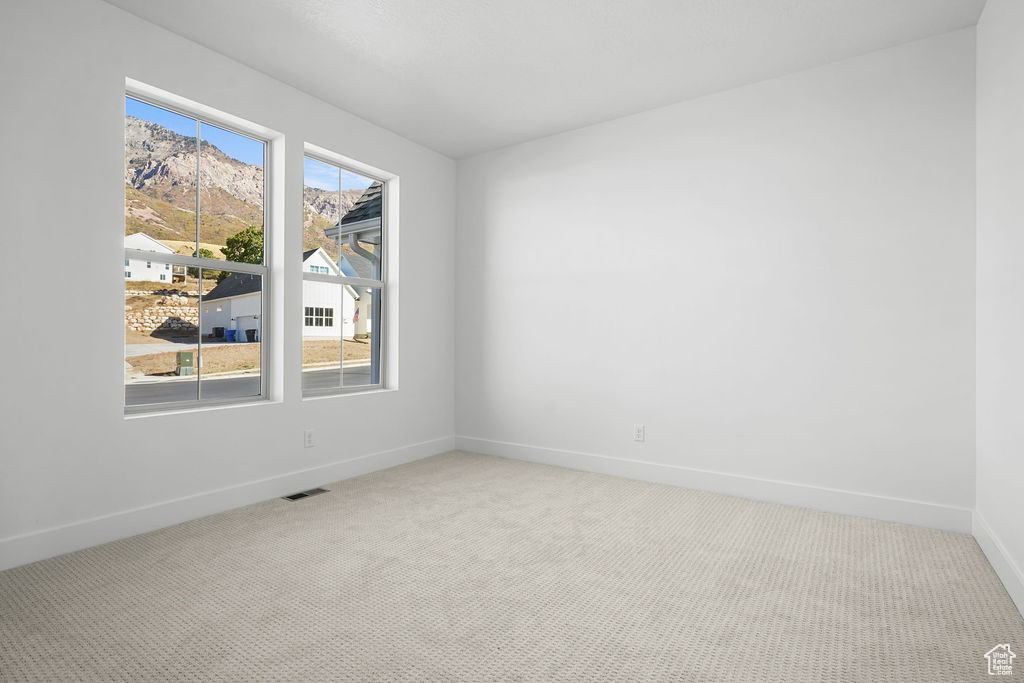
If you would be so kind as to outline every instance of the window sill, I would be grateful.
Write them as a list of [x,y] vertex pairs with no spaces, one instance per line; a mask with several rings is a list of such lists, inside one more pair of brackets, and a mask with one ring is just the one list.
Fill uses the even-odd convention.
[[141,418],[176,415],[244,407],[272,405],[281,403],[281,401],[273,401],[263,397],[246,397],[240,399],[184,405],[180,404],[168,405],[166,407],[156,406],[152,408],[141,407],[128,413],[127,407],[123,416],[125,420],[132,420]]
[[390,388],[376,386],[363,388],[361,387],[338,390],[326,390],[322,393],[315,393],[301,397],[303,401],[308,401],[342,397],[361,396],[371,394],[381,394],[396,393],[399,388]]

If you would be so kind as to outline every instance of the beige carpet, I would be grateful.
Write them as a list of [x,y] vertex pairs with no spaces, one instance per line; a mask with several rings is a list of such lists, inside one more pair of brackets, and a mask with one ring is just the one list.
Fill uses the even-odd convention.
[[293,503],[278,499],[0,573],[0,680],[387,681],[953,681],[988,680],[983,654],[999,642],[1017,648],[1019,676],[1024,677],[1024,623],[971,536],[829,514],[495,458],[451,453],[328,486],[332,492]]

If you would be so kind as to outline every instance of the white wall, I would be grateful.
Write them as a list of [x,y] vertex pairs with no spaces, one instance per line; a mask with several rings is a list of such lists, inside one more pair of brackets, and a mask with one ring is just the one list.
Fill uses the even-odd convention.
[[[354,326],[352,319],[355,309],[355,302],[350,290],[338,284],[313,281],[303,281],[303,336],[309,338],[331,338],[340,339],[344,330],[345,336],[352,337],[354,333]],[[319,307],[332,309],[333,324],[329,326],[304,325],[305,319],[304,315],[306,307]]]
[[[319,307],[332,309],[332,326],[303,325],[303,337],[308,338],[331,338],[352,337],[354,333],[354,324],[352,320],[355,310],[355,303],[351,289],[338,284],[303,280],[303,315],[306,307]],[[341,271],[323,251],[317,251],[303,263],[303,271],[312,273],[314,266],[327,269],[326,274],[341,275]]]
[[258,339],[262,339],[262,297],[260,293],[255,292],[246,295],[210,300],[204,300],[202,315],[202,335],[212,335],[214,327],[222,327],[226,330],[236,330],[236,341],[242,342],[246,340],[245,329],[254,328],[258,330],[257,335]]
[[[297,490],[450,448],[453,419],[453,335],[451,326],[436,325],[437,301],[453,299],[454,162],[97,0],[20,0],[5,3],[0,27],[2,155],[0,181],[6,228],[0,232],[0,249],[6,256],[0,275],[4,318],[0,449],[0,568],[200,515]],[[301,325],[293,324],[272,346],[274,402],[258,406],[129,419],[123,417],[123,106],[127,76],[283,133],[284,157],[272,161],[287,171],[287,183],[271,200],[286,219],[285,234],[277,237],[283,256],[274,263],[274,324],[299,320],[302,302],[301,284],[303,143],[307,141],[401,176],[401,262],[394,290],[401,329],[399,392],[301,401]],[[41,274],[29,255],[73,246],[76,268],[57,274]],[[39,301],[64,302],[60,333],[43,333],[37,307]],[[303,429],[314,429],[318,447],[302,449]]]
[[124,267],[125,276],[124,279],[130,281],[166,281],[170,286],[173,281],[171,264],[164,264],[157,262],[149,261],[142,259],[124,259],[128,262]]
[[1016,0],[989,0],[978,25],[977,82],[978,89],[977,246],[977,510],[975,534],[1021,610],[1024,614],[1024,406],[1024,41],[1024,4]]
[[[967,531],[974,499],[974,32],[969,29],[459,161],[458,174],[456,433],[463,448]],[[632,442],[632,423],[647,424],[647,442]]]
[[[172,265],[168,264],[155,263],[144,259],[125,259],[125,280],[134,281],[165,281],[170,285],[173,281]],[[150,250],[170,254],[174,253],[172,249],[156,241],[142,233],[134,233],[124,237],[125,248]]]

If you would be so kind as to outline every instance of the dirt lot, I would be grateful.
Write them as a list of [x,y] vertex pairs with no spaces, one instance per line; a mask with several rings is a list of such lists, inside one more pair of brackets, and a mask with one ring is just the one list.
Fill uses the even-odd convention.
[[[303,340],[303,365],[332,362],[337,360],[339,342],[331,340]],[[369,360],[371,351],[369,340],[362,340],[346,339],[344,345],[344,360]]]
[[[212,343],[203,345],[203,373],[237,372],[259,368],[260,358],[260,343],[228,343],[220,344]],[[176,352],[166,352],[128,357],[127,362],[134,368],[149,376],[172,376],[176,368]],[[337,361],[339,342],[327,340],[308,340],[303,343],[303,366]],[[345,361],[366,360],[370,359],[370,343],[366,340],[355,340],[345,339]],[[127,338],[128,343],[140,343]]]
[[153,334],[126,329],[125,334],[125,344],[151,344],[164,343],[168,341],[182,343],[197,343],[197,339],[193,334],[193,339],[181,338],[180,333],[176,335],[169,333],[162,335],[158,332]]
[[[203,372],[210,373],[258,369],[260,360],[259,353],[260,344],[249,344],[211,345],[203,347]],[[148,376],[172,376],[176,368],[176,352],[166,352],[129,357],[125,360],[132,366]]]

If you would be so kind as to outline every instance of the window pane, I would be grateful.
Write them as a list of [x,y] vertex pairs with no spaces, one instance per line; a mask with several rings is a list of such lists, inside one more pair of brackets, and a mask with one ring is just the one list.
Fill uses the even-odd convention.
[[265,143],[204,122],[200,124],[201,153],[199,174],[200,256],[249,263],[263,263],[264,257],[263,221],[264,215],[264,165]]
[[259,275],[202,269],[203,295],[200,305],[202,337],[200,396],[203,400],[258,396],[261,392],[261,351],[263,315],[262,306],[262,279]]
[[196,235],[196,120],[131,98],[125,98],[125,247],[167,253],[191,253]]
[[[304,215],[303,248],[307,259],[317,248],[323,248],[331,262],[337,261],[337,248],[335,240],[326,234],[326,229],[337,224],[340,216],[341,197],[340,190],[340,168],[306,157],[304,161]],[[355,200],[349,199],[348,207]],[[319,272],[314,269],[307,272]]]
[[343,387],[376,385],[381,383],[380,325],[381,319],[381,300],[379,288],[346,288],[346,296],[342,303],[346,306],[343,345]]
[[305,311],[303,333],[303,394],[328,389],[341,389],[341,345],[342,325],[336,323],[337,319],[332,317],[330,324],[325,324],[324,311],[336,308],[341,304],[342,297],[351,298],[345,291],[350,289],[339,283],[329,283],[314,281],[303,281],[303,306]]
[[198,283],[194,278],[169,287],[165,283],[129,279],[125,283],[125,406],[132,406],[193,400],[197,398],[198,380],[196,363],[198,359]]

